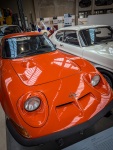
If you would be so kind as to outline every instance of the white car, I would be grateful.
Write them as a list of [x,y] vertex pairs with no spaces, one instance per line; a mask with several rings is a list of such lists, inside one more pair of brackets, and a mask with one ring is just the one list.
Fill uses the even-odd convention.
[[88,60],[101,72],[108,82],[111,87],[113,88],[113,30],[110,26],[104,25],[82,25],[78,26],[74,26],[62,28],[53,33],[50,37],[51,41],[55,44],[57,48],[66,52],[82,57]]
[[2,25],[4,26],[0,26],[0,43],[2,38],[3,37],[8,34],[17,33],[22,32],[22,31],[18,25]]

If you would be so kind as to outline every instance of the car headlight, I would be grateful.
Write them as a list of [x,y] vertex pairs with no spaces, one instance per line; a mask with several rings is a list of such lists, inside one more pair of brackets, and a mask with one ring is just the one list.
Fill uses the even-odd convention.
[[91,80],[91,84],[92,86],[96,86],[99,82],[100,80],[100,76],[99,75],[95,75]]
[[24,106],[25,110],[30,111],[30,112],[35,110],[39,108],[41,102],[39,98],[37,97],[32,97],[28,99],[24,104]]

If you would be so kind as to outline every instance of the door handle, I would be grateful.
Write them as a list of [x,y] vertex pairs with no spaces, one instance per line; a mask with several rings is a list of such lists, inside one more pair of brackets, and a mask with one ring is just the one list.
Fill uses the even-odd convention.
[[63,45],[61,44],[59,45],[63,47]]

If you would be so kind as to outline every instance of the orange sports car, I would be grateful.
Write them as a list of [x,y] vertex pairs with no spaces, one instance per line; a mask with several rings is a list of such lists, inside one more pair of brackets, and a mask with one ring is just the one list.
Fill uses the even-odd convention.
[[66,53],[62,52],[55,48],[55,47],[47,37],[37,32],[29,32],[25,33],[18,33],[7,35],[2,39],[0,51],[0,100],[3,108],[6,114],[6,123],[8,128],[10,132],[17,141],[21,144],[27,146],[31,146],[36,145],[50,141],[59,139],[68,136],[85,129],[89,127],[95,123],[113,108],[113,93],[109,85],[101,74],[87,61],[79,57]]

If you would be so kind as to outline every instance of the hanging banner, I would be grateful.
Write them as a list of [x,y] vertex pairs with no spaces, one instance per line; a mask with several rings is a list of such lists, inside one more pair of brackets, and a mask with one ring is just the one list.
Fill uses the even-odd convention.
[[58,16],[58,29],[62,28],[63,26],[64,28],[64,17],[62,16]]

